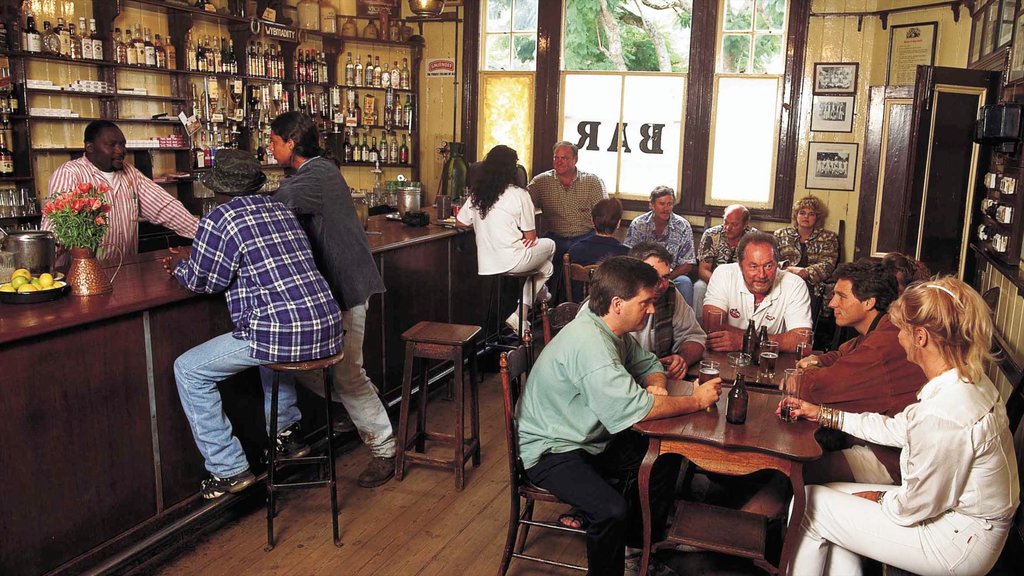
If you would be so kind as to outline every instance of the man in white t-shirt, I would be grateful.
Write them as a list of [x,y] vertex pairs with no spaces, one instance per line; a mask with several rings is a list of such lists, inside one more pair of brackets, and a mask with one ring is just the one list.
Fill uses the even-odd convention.
[[719,266],[714,272],[709,283],[703,306],[704,318],[714,309],[724,312],[725,324],[722,330],[709,334],[707,344],[714,351],[735,351],[742,347],[743,336],[749,320],[753,320],[756,327],[766,326],[772,341],[778,342],[781,351],[793,352],[801,339],[796,330],[811,327],[810,299],[804,281],[798,276],[778,269],[778,255],[774,237],[770,234],[759,232],[744,235],[737,247],[738,262]]

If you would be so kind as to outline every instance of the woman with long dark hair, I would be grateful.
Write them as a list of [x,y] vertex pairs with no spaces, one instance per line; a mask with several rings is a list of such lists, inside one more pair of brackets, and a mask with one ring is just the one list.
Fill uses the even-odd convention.
[[458,214],[458,223],[475,228],[479,275],[532,272],[531,282],[524,286],[522,299],[523,309],[515,312],[506,319],[506,324],[518,332],[520,314],[526,314],[535,301],[546,302],[550,297],[544,284],[553,274],[552,258],[556,245],[552,239],[538,239],[535,227],[535,210],[528,191],[516,185],[518,157],[516,151],[508,146],[498,145],[491,149],[481,164],[471,185],[470,194]]
[[[279,164],[294,169],[294,173],[282,181],[274,198],[288,206],[299,218],[307,232],[315,259],[342,311],[345,331],[344,342],[345,359],[333,367],[333,397],[343,404],[361,438],[370,439],[373,457],[357,481],[361,487],[375,487],[388,481],[394,474],[395,439],[390,421],[373,384],[363,369],[363,343],[369,296],[386,290],[371,254],[365,232],[357,216],[349,188],[329,152],[321,147],[317,128],[309,117],[299,112],[288,112],[277,117],[271,124],[271,152]],[[348,422],[332,423],[339,432],[351,431]],[[300,376],[300,382],[317,377],[311,373]],[[322,391],[322,385],[309,385],[312,391]]]

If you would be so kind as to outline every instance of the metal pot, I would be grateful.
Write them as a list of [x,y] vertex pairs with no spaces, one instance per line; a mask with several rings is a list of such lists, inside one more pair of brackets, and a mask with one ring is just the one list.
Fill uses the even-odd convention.
[[445,0],[409,0],[408,3],[410,11],[419,16],[438,16],[443,12],[445,5]]
[[15,264],[16,268],[26,268],[34,275],[52,271],[55,255],[55,240],[53,234],[48,231],[33,230],[7,233],[3,240],[2,250],[14,253]]
[[419,211],[421,207],[422,193],[422,189],[417,187],[403,187],[398,189],[398,208],[400,215],[404,216],[406,212]]

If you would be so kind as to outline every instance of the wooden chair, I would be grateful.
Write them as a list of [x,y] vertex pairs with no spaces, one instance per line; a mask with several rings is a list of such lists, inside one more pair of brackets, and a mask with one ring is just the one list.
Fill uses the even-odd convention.
[[510,516],[507,537],[498,574],[505,575],[513,558],[587,572],[585,567],[525,554],[524,550],[530,526],[580,534],[585,534],[584,530],[565,527],[556,522],[533,520],[534,505],[536,501],[563,503],[558,498],[549,492],[532,484],[527,477],[520,457],[517,436],[517,425],[514,414],[517,403],[529,369],[530,337],[527,331],[521,345],[509,352],[502,352],[500,359],[500,370],[503,393],[505,426],[508,451],[510,506]]
[[543,304],[543,312],[542,317],[544,342],[545,347],[559,331],[575,318],[580,308],[580,304],[573,302],[564,302],[553,308],[548,308],[547,304]]
[[593,274],[598,266],[597,264],[586,266],[571,263],[568,253],[563,256],[563,269],[564,281],[566,288],[568,302],[574,302],[573,291],[574,282],[578,282],[583,284],[583,299],[589,296],[589,289]]

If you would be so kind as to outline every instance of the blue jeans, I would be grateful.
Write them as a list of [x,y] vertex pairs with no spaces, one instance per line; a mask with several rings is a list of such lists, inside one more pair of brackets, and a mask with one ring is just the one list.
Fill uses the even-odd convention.
[[[686,275],[681,275],[672,280],[678,290],[681,294],[686,302],[693,308],[694,286],[692,280]],[[700,314],[698,312],[698,318],[700,318]]]
[[[218,383],[247,368],[262,365],[263,361],[249,357],[249,342],[234,338],[230,332],[216,337],[187,351],[175,360],[174,369],[180,400],[198,448],[204,459],[206,470],[220,478],[229,477],[247,470],[249,466],[239,440],[233,435],[231,424],[224,412]],[[282,379],[279,391],[278,431],[300,420],[301,416],[296,405],[297,398],[294,385]],[[269,419],[272,380],[261,378],[264,382],[265,420]],[[270,371],[261,367],[261,371]]]

